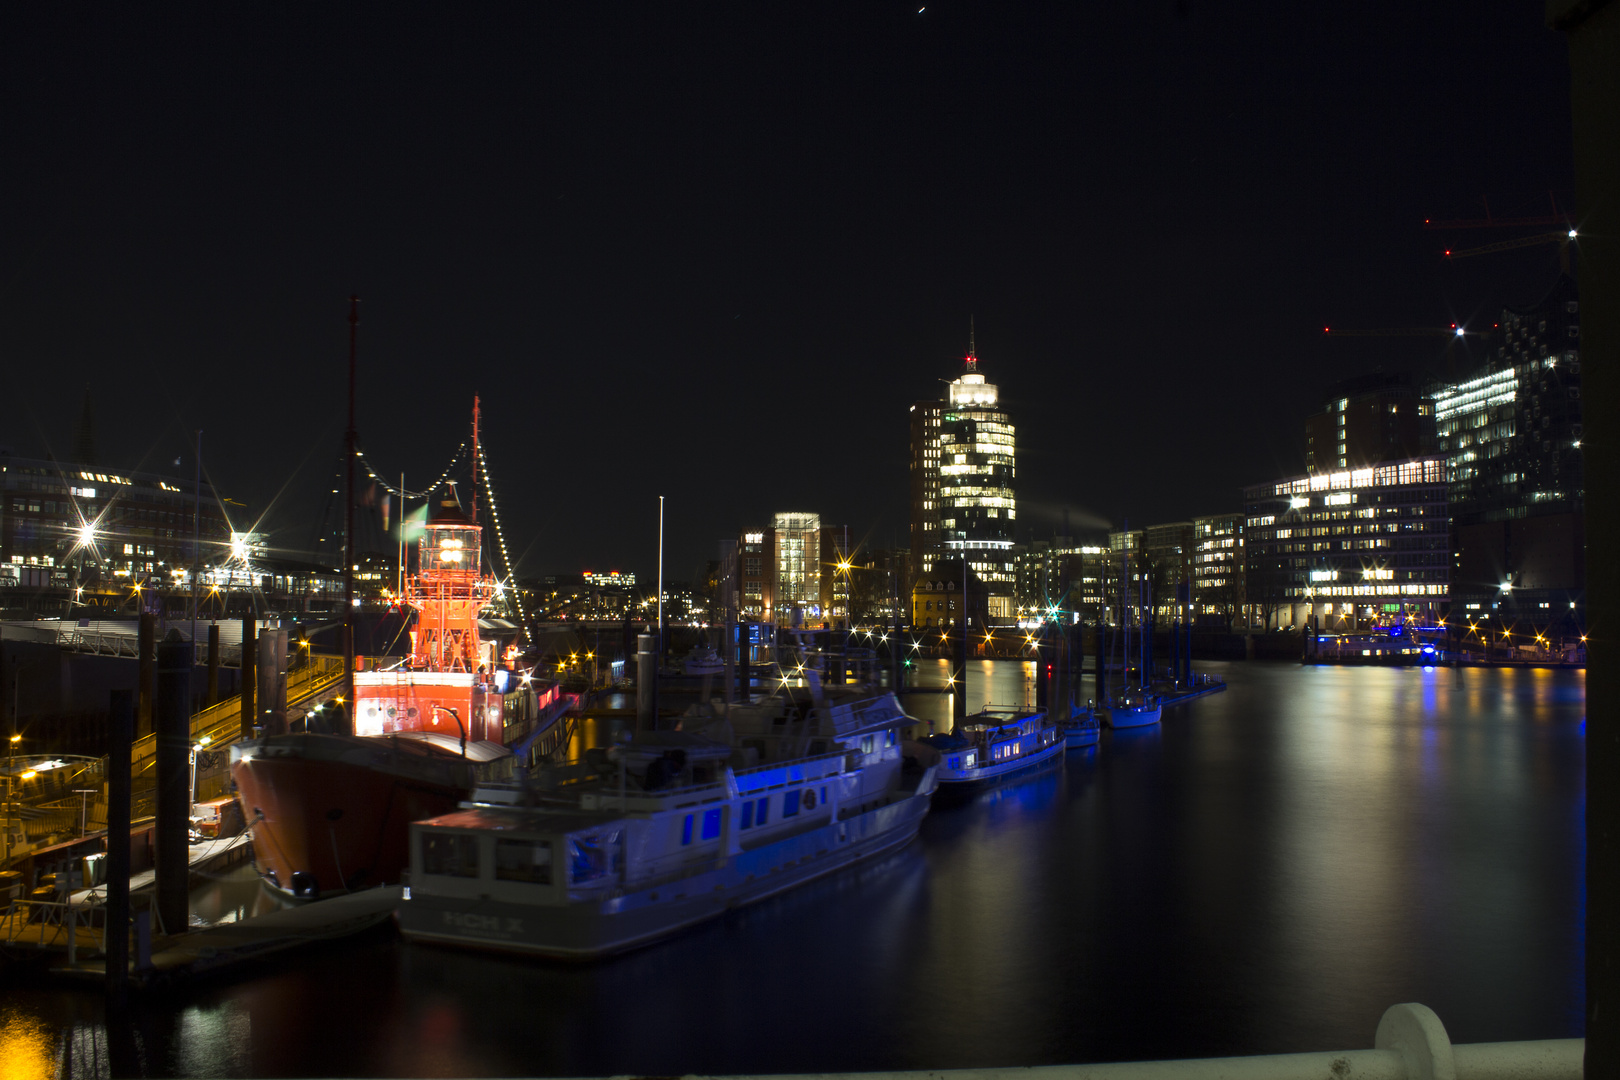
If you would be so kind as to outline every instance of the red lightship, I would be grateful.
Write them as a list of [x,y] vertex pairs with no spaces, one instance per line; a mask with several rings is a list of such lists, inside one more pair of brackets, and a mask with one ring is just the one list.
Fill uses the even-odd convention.
[[[407,864],[407,824],[451,811],[479,783],[509,777],[516,759],[501,742],[510,671],[497,667],[494,642],[480,641],[478,618],[494,597],[495,581],[481,573],[481,533],[474,506],[469,514],[450,493],[430,517],[418,545],[418,573],[408,579],[404,600],[416,614],[409,658],[354,672],[354,735],[305,733],[273,736],[233,745],[231,769],[253,838],[255,861],[268,886],[297,898],[310,899],[400,881]],[[475,406],[473,461],[477,464],[477,411]]]

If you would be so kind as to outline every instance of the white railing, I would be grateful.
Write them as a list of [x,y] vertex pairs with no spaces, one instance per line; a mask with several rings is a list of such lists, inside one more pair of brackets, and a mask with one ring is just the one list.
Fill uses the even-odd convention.
[[[1379,1022],[1372,1049],[1244,1057],[1125,1062],[1108,1064],[832,1074],[843,1080],[1582,1080],[1585,1039],[1565,1039],[1452,1045],[1437,1015],[1419,1003],[1393,1005]],[[824,1074],[728,1077],[724,1080],[832,1080]],[[683,1080],[723,1080],[718,1077],[688,1076]]]
[[[38,938],[33,942],[39,949],[65,943],[70,966],[77,961],[78,929],[82,926],[91,932],[93,948],[104,953],[106,940],[106,909],[100,906],[76,905],[71,902],[16,900],[10,906],[10,917],[5,920],[5,944],[13,947],[25,936],[32,940],[35,936],[29,928],[38,928]],[[54,928],[47,941],[46,930]]]

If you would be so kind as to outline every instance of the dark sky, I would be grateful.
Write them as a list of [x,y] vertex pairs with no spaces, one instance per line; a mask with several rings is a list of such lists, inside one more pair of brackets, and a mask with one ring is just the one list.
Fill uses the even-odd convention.
[[1501,305],[1534,302],[1557,273],[1552,247],[1446,265],[1439,252],[1514,234],[1423,232],[1424,217],[1526,214],[1573,206],[1566,47],[1529,3],[1300,5],[866,3],[296,6],[9,5],[0,19],[0,370],[0,445],[69,454],[85,387],[91,391],[104,466],[167,465],[200,426],[208,470],[223,492],[263,512],[281,546],[308,547],[341,456],[349,293],[362,295],[360,431],[372,461],[419,484],[450,457],[480,393],[502,516],[524,573],[616,567],[652,572],[659,494],[668,495],[669,576],[688,577],[722,538],[779,510],[812,510],[881,546],[906,539],[907,406],[958,373],[972,315],[981,361],[1018,423],[1020,524],[1048,535],[1066,506],[1080,523],[1161,521],[1238,508],[1238,486],[1299,469],[1303,418],[1337,377],[1435,366],[1442,346],[1422,339],[1324,340],[1321,326],[1488,325]]

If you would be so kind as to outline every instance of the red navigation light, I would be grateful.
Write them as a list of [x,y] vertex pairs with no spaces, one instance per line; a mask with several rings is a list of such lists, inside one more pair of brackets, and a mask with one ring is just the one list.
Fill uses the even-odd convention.
[[1324,333],[1330,333],[1331,331],[1329,327],[1324,326]]
[[1451,256],[1451,252],[1448,248],[1444,253],[1446,257],[1450,257]]

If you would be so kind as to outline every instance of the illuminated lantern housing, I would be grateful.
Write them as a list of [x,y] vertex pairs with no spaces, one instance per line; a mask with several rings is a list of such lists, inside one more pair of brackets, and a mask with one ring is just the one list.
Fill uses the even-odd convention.
[[356,734],[371,735],[408,731],[432,731],[459,737],[464,731],[471,740],[504,741],[503,697],[495,682],[498,667],[494,642],[481,641],[477,620],[495,596],[495,580],[482,574],[481,528],[450,492],[427,521],[418,545],[418,573],[408,580],[403,601],[416,612],[409,660],[394,668],[356,673]]

